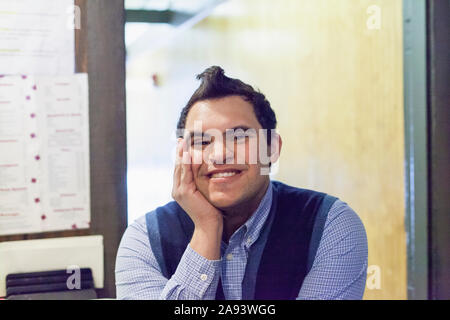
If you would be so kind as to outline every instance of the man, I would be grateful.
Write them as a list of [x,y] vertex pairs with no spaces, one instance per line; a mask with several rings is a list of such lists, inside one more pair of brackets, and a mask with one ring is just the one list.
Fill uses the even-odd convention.
[[117,298],[125,299],[361,299],[365,288],[367,261],[367,239],[363,224],[354,211],[345,203],[329,195],[311,190],[295,188],[269,179],[268,170],[278,159],[282,144],[281,137],[275,132],[276,117],[264,95],[239,80],[226,77],[222,68],[214,66],[207,69],[197,77],[203,81],[180,114],[178,125],[179,136],[172,194],[175,200],[145,215],[130,225],[123,236],[117,256],[116,267]]

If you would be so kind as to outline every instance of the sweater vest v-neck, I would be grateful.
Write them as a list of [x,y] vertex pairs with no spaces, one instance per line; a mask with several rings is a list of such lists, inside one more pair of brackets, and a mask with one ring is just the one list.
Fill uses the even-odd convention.
[[[332,205],[338,199],[324,193],[292,187],[277,181],[271,181],[273,189],[271,209],[258,238],[250,247],[242,287],[242,300],[291,300],[297,297],[305,277],[312,266],[322,235],[328,212]],[[168,280],[174,274],[194,231],[194,225],[188,214],[175,202],[173,201],[146,214],[146,221],[150,245],[163,274]],[[215,299],[225,299],[220,279]]]

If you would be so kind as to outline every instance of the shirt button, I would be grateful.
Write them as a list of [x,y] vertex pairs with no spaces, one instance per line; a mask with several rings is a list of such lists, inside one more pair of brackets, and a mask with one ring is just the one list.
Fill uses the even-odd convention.
[[206,274],[201,274],[200,278],[202,281],[206,281],[208,277]]
[[227,255],[226,258],[228,260],[230,260],[234,257],[233,256],[231,253]]
[[249,236],[246,241],[248,245],[249,244],[251,243],[251,239]]

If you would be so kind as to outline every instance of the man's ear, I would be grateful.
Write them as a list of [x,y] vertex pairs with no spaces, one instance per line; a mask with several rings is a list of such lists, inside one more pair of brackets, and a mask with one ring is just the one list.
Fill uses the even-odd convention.
[[272,138],[271,136],[270,157],[270,163],[272,164],[278,161],[281,152],[282,144],[282,140],[281,136],[277,133],[273,133]]

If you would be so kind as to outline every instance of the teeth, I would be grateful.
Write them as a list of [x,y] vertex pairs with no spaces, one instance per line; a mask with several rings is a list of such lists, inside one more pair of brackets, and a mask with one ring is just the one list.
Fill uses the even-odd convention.
[[221,173],[216,173],[211,176],[211,178],[219,178],[228,177],[232,176],[236,174],[236,172],[223,172]]

